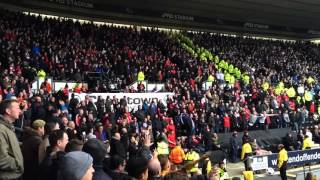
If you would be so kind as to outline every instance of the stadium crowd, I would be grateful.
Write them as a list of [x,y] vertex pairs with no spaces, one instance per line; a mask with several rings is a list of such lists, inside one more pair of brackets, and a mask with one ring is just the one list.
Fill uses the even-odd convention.
[[[248,130],[290,127],[298,133],[299,143],[293,143],[291,134],[284,138],[284,144],[287,150],[310,148],[312,141],[320,142],[318,126],[320,96],[318,80],[318,47],[312,44],[248,39],[205,34],[187,34],[196,43],[206,48],[247,73],[250,78],[249,83],[241,79],[234,79],[225,78],[228,72],[223,72],[214,62],[202,61],[188,53],[172,38],[166,33],[153,29],[141,29],[83,24],[69,20],[58,20],[27,15],[20,13],[1,10],[0,15],[0,68],[2,72],[0,86],[0,133],[0,179],[29,179],[91,179],[93,174],[93,179],[184,179],[193,178],[216,179],[227,176],[224,160],[226,156],[226,150],[221,148],[217,132],[234,132],[227,153],[231,155],[231,161],[237,161],[239,147],[244,146],[241,156],[242,161],[251,154],[268,153],[262,150],[249,135]],[[166,102],[144,102],[137,110],[129,111],[127,99],[110,97],[106,99],[99,98],[96,103],[88,96],[80,102],[67,87],[59,92],[53,92],[49,81],[42,83],[38,92],[32,92],[31,85],[35,79],[50,76],[57,80],[69,80],[88,83],[88,88],[82,88],[78,92],[108,92],[108,82],[117,82],[121,88],[129,92],[136,92],[129,85],[139,77],[143,73],[142,80],[165,83],[164,91],[174,92],[174,96],[169,98]],[[276,87],[281,81],[287,87],[293,87],[297,90],[293,97],[285,92],[275,93]],[[22,142],[21,151],[18,142],[14,142],[15,135],[12,130],[12,122],[16,127],[16,133]],[[89,73],[100,73],[102,81],[91,81]],[[241,145],[236,140],[238,131],[246,131]],[[209,80],[212,84],[208,90],[203,87],[203,83]],[[204,153],[214,151],[215,157]],[[140,92],[146,91],[139,87]]]

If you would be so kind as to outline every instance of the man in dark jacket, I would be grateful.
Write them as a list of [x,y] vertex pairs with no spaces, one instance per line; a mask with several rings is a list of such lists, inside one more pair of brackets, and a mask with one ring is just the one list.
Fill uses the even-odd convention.
[[20,147],[18,141],[14,132],[14,128],[12,124],[16,119],[18,119],[21,112],[18,101],[14,100],[6,100],[1,102],[0,107],[0,158],[0,179],[17,179],[21,177],[24,171],[23,158]]
[[286,133],[288,134],[284,137],[283,137],[282,141],[284,146],[287,151],[291,151],[295,150],[296,145],[295,144],[296,141],[294,139],[291,133]]
[[110,145],[110,154],[111,156],[116,155],[118,155],[123,158],[126,159],[126,153],[125,148],[122,142],[121,143],[121,138],[120,133],[115,133],[111,140]]
[[205,150],[206,152],[209,151],[213,150],[213,137],[211,131],[210,133],[210,129],[209,125],[206,125],[206,127],[203,133],[203,139],[205,146]]
[[24,130],[23,138],[22,153],[23,154],[25,171],[23,177],[25,179],[32,179],[36,180],[40,177],[37,177],[38,173],[39,163],[39,147],[42,142],[42,137],[44,134],[44,129],[45,121],[41,120],[35,120],[32,124],[32,128],[28,127],[27,126]]
[[58,176],[58,171],[60,162],[64,156],[65,154],[65,148],[68,142],[69,141],[68,136],[64,131],[65,130],[54,130],[49,136],[49,143],[51,145],[47,148],[46,155],[40,166],[40,177],[41,179],[52,180],[56,180]]
[[123,180],[132,179],[125,173],[126,163],[125,159],[124,159],[118,155],[115,155],[111,157],[110,166],[110,172],[108,172],[112,178],[112,179],[117,180]]
[[231,162],[235,163],[237,159],[238,155],[239,144],[237,140],[237,133],[238,132],[234,131],[231,138],[230,139],[230,146],[231,158]]
[[103,169],[103,161],[107,152],[106,147],[103,143],[103,142],[97,139],[90,139],[85,143],[83,147],[83,151],[88,153],[89,154],[93,157],[93,167],[95,171],[93,175],[93,180],[111,180],[111,177],[104,172]]

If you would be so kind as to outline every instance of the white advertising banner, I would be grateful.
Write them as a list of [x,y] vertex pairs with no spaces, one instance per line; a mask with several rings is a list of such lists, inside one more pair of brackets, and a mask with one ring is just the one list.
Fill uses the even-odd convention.
[[163,92],[159,93],[74,93],[75,97],[79,99],[79,101],[85,100],[85,97],[88,96],[94,101],[92,102],[96,102],[99,96],[101,96],[101,98],[106,99],[109,95],[110,99],[113,99],[113,97],[117,98],[119,100],[125,97],[129,108],[130,110],[134,109],[135,111],[138,107],[138,106],[143,104],[144,100],[148,100],[147,101],[149,105],[153,100],[155,103],[159,100],[162,100],[163,103],[166,107],[166,100],[174,95],[174,93],[168,92]]
[[268,157],[266,156],[256,156],[252,158],[251,166],[253,170],[253,171],[260,170],[264,170],[268,169]]

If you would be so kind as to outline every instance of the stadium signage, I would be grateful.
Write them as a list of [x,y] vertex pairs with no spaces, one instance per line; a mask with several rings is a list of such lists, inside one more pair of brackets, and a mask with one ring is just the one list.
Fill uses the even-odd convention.
[[[320,162],[320,148],[316,148],[316,149],[305,150],[301,151],[292,151],[288,152],[288,160],[287,165],[290,166],[302,166],[306,164],[316,162]],[[266,156],[256,156],[252,157],[252,161],[251,166],[253,170],[259,170],[266,169],[266,167],[271,168],[277,168],[277,158],[278,154],[276,152],[275,154],[271,154]]]
[[178,14],[166,13],[166,12],[161,15],[162,19],[163,18],[175,20],[188,21],[194,21],[194,17],[192,16],[182,15]]
[[92,8],[94,7],[93,3],[92,3],[88,0],[49,0],[49,2],[60,4],[71,6],[77,7]]
[[262,29],[269,29],[269,25],[267,25],[252,23],[246,22],[245,24],[244,22],[244,27],[247,28]]
[[[138,106],[143,104],[143,103],[145,99],[149,105],[153,100],[155,103],[159,100],[162,100],[163,103],[166,107],[166,101],[168,97],[172,97],[174,94],[169,92],[165,92],[163,93],[74,93],[75,97],[76,98],[80,101],[85,100],[86,95],[87,96],[91,98],[93,102],[97,102],[99,96],[101,96],[101,98],[105,99],[109,96],[110,99],[113,99],[113,97],[117,98],[119,100],[125,97],[126,100],[129,108],[129,110],[135,110],[139,107]],[[72,96],[68,97],[71,98],[71,97]]]

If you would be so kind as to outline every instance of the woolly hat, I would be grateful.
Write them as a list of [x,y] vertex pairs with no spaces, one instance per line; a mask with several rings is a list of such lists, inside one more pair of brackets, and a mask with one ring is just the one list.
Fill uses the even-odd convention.
[[68,153],[63,157],[59,166],[59,179],[68,180],[81,180],[87,171],[90,167],[92,165],[93,161],[92,157],[87,153],[79,151],[73,151],[75,152],[70,152]]

